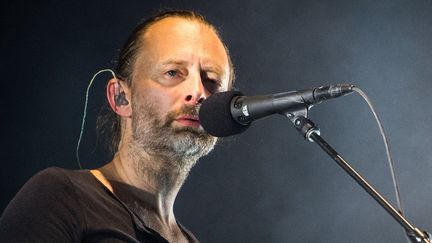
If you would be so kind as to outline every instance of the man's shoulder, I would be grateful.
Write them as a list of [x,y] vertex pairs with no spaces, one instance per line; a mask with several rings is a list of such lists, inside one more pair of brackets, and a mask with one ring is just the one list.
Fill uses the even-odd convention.
[[59,168],[53,167],[42,170],[30,178],[18,192],[6,208],[0,218],[0,235],[9,239],[46,239],[50,238],[55,239],[63,239],[63,232],[69,237],[75,237],[72,228],[77,228],[82,229],[82,223],[85,220],[80,211],[81,205],[77,196],[75,188],[70,180],[70,174],[74,172]]
[[26,193],[38,194],[43,196],[59,198],[62,201],[73,198],[73,201],[91,200],[95,200],[108,197],[107,193],[101,185],[89,170],[73,170],[56,167],[50,167],[37,173],[28,180],[21,190],[27,191]]
[[30,238],[35,242],[77,242],[87,233],[92,234],[96,232],[96,237],[105,235],[118,237],[118,232],[125,232],[130,235],[134,235],[134,229],[131,217],[127,210],[118,202],[109,193],[88,170],[71,170],[55,167],[51,167],[37,173],[29,179],[8,205],[0,218],[0,243],[2,237],[6,239],[17,239],[10,242],[28,242]]
[[17,194],[13,200],[26,199],[21,202],[38,202],[46,204],[50,202],[70,201],[72,199],[73,201],[77,200],[75,187],[76,181],[82,180],[82,177],[76,176],[77,172],[78,171],[69,170],[57,167],[50,167],[39,172],[32,176],[24,185]]
[[[57,181],[62,181],[66,182],[72,179],[82,179],[82,174],[86,174],[89,172],[85,170],[74,170],[66,169],[58,167],[49,167],[47,168],[42,170],[36,173],[31,179],[42,179],[40,178]],[[81,175],[81,176],[76,177],[78,176],[76,175]]]
[[73,172],[70,170],[65,169],[58,167],[50,167],[45,169],[38,172],[30,178],[29,183],[30,181],[50,183],[51,182],[67,182],[69,179],[69,175]]
[[50,167],[37,173],[28,180],[24,187],[31,187],[33,191],[34,189],[41,188],[45,189],[49,188],[51,192],[55,192],[57,188],[57,190],[65,190],[69,189],[71,190],[79,184],[88,184],[88,182],[92,182],[88,172],[83,170],[70,170],[57,167]]

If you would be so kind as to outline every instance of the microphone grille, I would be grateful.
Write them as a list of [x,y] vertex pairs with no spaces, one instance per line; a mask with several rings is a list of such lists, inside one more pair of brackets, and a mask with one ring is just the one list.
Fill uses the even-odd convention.
[[210,135],[217,137],[224,137],[234,135],[242,132],[246,130],[249,126],[245,126],[238,123],[232,118],[231,111],[231,103],[232,99],[236,96],[243,96],[242,92],[236,91],[228,91],[216,93],[210,96],[202,103],[199,114],[199,119],[202,126]]

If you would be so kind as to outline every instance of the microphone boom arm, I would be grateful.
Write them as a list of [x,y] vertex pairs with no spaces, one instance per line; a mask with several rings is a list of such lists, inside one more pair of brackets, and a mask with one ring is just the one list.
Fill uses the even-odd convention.
[[287,117],[292,122],[295,127],[302,135],[306,139],[311,142],[315,142],[343,169],[365,190],[405,229],[407,235],[411,242],[420,243],[431,243],[430,234],[427,232],[415,227],[397,210],[375,189],[345,160],[320,136],[319,128],[311,121],[307,117],[308,108],[306,105],[303,110],[299,110],[295,112],[280,113]]

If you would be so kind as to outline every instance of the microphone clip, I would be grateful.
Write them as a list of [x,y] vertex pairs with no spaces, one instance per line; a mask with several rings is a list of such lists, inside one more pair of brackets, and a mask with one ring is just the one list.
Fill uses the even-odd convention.
[[302,109],[292,112],[283,113],[284,117],[285,116],[292,122],[294,126],[301,134],[305,139],[311,142],[315,142],[314,141],[311,137],[312,134],[315,133],[320,136],[320,129],[311,121],[307,118],[309,109],[306,107]]

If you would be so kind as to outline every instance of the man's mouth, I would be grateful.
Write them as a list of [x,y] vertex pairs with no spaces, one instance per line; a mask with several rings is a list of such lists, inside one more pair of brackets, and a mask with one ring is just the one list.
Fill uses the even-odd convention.
[[190,115],[182,115],[178,117],[174,120],[181,124],[185,126],[193,127],[195,128],[199,128],[201,125],[199,121],[199,120],[198,116]]

